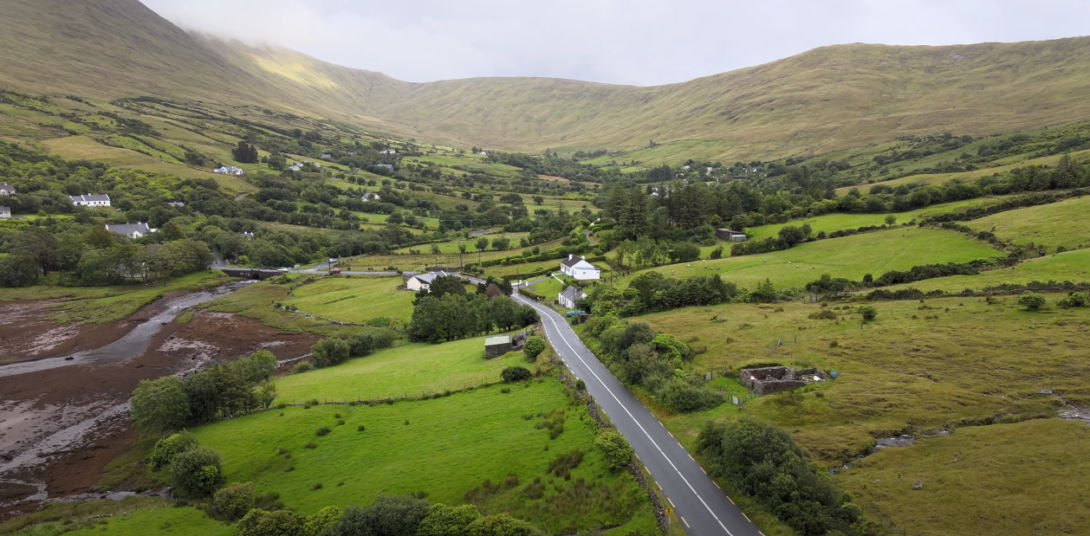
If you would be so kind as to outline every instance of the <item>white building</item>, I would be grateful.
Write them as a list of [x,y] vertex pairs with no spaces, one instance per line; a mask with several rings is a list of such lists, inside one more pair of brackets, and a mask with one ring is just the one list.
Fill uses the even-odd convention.
[[15,187],[9,184],[3,183],[5,184],[0,184],[0,195],[15,195],[16,191]]
[[223,166],[212,171],[217,174],[237,176],[243,176],[245,171],[240,168],[233,166]]
[[413,291],[426,290],[430,290],[430,286],[438,277],[445,277],[450,275],[442,271],[436,272],[429,272],[412,276],[406,281],[406,288]]
[[185,206],[184,202],[178,201],[171,201],[167,203],[167,205],[176,208],[182,208]]
[[375,201],[380,200],[380,195],[377,193],[365,193],[362,197],[362,201],[365,202]]
[[248,240],[253,240],[255,235],[251,232],[247,232],[245,231],[239,234]]
[[148,234],[157,232],[157,229],[150,228],[147,223],[130,224],[107,224],[106,229],[111,232],[127,236],[134,239],[137,239]]
[[562,306],[568,309],[575,309],[575,302],[588,296],[583,290],[575,286],[569,286],[558,295],[558,303]]
[[11,209],[8,207],[0,206],[0,219],[7,219],[11,218]]
[[105,195],[85,194],[87,195],[70,196],[71,201],[75,206],[98,207],[107,207],[111,206],[109,195]]
[[585,257],[576,257],[570,254],[568,259],[562,261],[560,269],[563,274],[580,281],[589,280],[599,280],[601,276],[600,270],[592,264],[586,261]]
[[385,149],[380,152],[382,154],[395,154],[398,152],[394,149],[390,148],[386,149]]

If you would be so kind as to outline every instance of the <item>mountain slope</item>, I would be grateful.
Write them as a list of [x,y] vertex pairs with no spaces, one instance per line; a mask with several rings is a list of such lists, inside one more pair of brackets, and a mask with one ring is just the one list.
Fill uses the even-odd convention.
[[708,140],[707,156],[719,158],[764,158],[833,150],[886,141],[899,136],[943,131],[979,135],[1090,120],[1090,103],[1083,96],[1090,87],[1090,37],[1010,44],[984,44],[941,47],[907,47],[857,44],[826,47],[771,63],[665,86],[636,87],[542,78],[479,78],[418,84],[402,82],[379,73],[341,67],[283,49],[257,47],[184,32],[134,0],[6,0],[0,7],[0,43],[8,53],[0,55],[0,87],[36,93],[72,93],[108,98],[143,95],[257,106],[298,114],[348,121],[363,127],[430,140],[507,149],[580,148],[628,149],[680,140]]

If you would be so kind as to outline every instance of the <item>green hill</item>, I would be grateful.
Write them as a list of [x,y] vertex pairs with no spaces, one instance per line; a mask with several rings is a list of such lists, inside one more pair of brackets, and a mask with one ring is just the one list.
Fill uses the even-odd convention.
[[31,93],[72,93],[102,98],[146,95],[271,108],[281,112],[342,120],[361,127],[435,141],[518,150],[601,148],[632,150],[647,146],[650,139],[666,147],[658,158],[689,156],[708,158],[769,158],[825,152],[943,130],[976,136],[1090,120],[1090,103],[1082,97],[1090,83],[1090,37],[1037,42],[917,47],[854,44],[824,47],[782,60],[676,84],[650,87],[633,87],[544,78],[480,78],[424,83],[405,83],[379,73],[340,67],[287,50],[255,47],[184,32],[134,0],[92,0],[75,3],[58,0],[9,0],[0,5],[0,44],[7,53],[0,56],[0,87]]

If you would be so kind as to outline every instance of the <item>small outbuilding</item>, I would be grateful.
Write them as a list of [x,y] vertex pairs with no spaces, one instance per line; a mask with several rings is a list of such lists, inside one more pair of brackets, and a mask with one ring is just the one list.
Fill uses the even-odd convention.
[[485,359],[492,359],[506,354],[514,350],[514,346],[511,337],[506,335],[500,335],[486,338],[485,343]]
[[15,187],[10,184],[4,183],[0,185],[0,195],[15,195],[16,191]]
[[747,240],[747,236],[744,232],[740,232],[723,228],[717,229],[716,234],[719,239],[731,242],[743,242]]
[[7,219],[11,218],[11,209],[8,207],[0,206],[0,219]]
[[752,390],[762,395],[780,391],[793,389],[804,386],[812,381],[821,381],[825,378],[825,374],[816,368],[804,369],[797,370],[786,366],[769,366],[756,368],[748,368],[740,370],[740,379],[742,383]]

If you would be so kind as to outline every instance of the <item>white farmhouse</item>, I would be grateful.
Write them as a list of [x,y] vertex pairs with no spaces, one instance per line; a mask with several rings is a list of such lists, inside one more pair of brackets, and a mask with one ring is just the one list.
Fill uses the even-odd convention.
[[213,172],[217,174],[237,176],[243,176],[245,171],[240,168],[233,166],[223,166],[213,170]]
[[7,219],[11,218],[11,209],[8,207],[0,206],[0,219]]
[[10,184],[4,183],[0,185],[0,195],[15,195],[16,191],[15,187]]
[[143,222],[142,223],[132,224],[107,224],[106,229],[111,232],[127,236],[134,239],[140,238],[148,234],[157,232],[157,229],[150,228],[147,223]]
[[569,255],[568,259],[562,261],[560,269],[563,274],[580,281],[589,280],[598,280],[602,277],[600,270],[592,264],[586,261],[585,257],[577,257],[573,255]]
[[581,288],[574,286],[569,286],[558,295],[558,303],[562,306],[568,309],[575,309],[575,302],[588,296]]
[[109,195],[84,194],[86,195],[70,196],[71,201],[75,206],[98,207],[107,207],[111,206]]
[[386,149],[385,149],[380,152],[382,154],[395,154],[398,152],[394,149],[390,148]]
[[434,281],[436,279],[450,275],[442,271],[430,272],[416,275],[409,278],[406,283],[406,288],[413,291],[426,290],[430,290],[430,286]]
[[364,194],[361,199],[363,202],[367,202],[380,200],[380,195],[377,193],[373,193],[369,192]]

